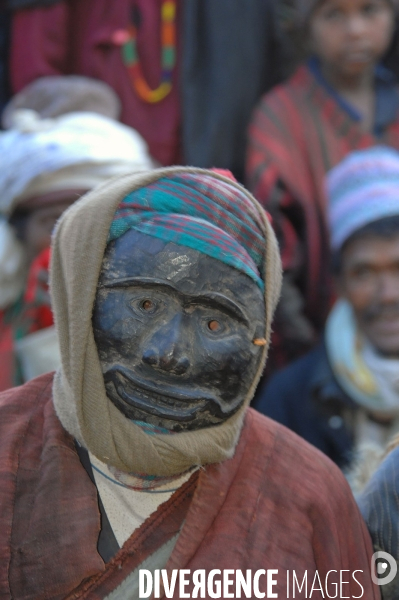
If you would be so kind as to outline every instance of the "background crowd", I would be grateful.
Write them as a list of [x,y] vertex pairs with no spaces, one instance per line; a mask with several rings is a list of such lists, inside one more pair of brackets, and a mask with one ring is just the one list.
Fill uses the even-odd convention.
[[399,54],[396,0],[183,0],[1,0],[0,5],[0,105],[3,129],[0,133],[0,391],[56,367],[58,359],[48,288],[51,231],[62,212],[82,195],[110,177],[175,164],[228,169],[249,188],[271,217],[280,245],[284,269],[283,290],[274,326],[273,342],[265,375],[256,395],[253,406],[296,431],[344,468],[351,464],[356,450],[366,441],[383,447],[399,429],[399,151]]

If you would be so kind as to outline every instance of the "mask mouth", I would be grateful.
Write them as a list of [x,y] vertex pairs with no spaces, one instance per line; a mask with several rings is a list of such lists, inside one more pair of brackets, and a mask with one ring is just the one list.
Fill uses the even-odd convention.
[[227,415],[222,411],[217,397],[207,391],[197,390],[191,388],[166,385],[157,386],[139,377],[129,369],[120,365],[115,365],[104,373],[104,381],[106,385],[112,384],[120,400],[126,408],[136,409],[153,416],[178,422],[190,422],[197,418],[198,413],[208,412],[218,419],[223,421]]

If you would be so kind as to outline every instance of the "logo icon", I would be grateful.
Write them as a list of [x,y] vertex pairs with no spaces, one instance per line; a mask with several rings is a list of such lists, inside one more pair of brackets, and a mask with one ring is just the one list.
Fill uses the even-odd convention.
[[[377,551],[379,552],[374,553],[371,559],[371,575],[372,581],[376,584],[380,586],[385,585],[393,581],[397,573],[398,567],[396,562],[393,556],[386,552],[382,551]],[[380,577],[386,573],[385,577]]]

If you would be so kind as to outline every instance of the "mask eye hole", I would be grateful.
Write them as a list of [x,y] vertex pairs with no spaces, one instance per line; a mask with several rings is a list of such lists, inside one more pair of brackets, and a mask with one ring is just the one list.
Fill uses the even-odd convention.
[[208,329],[213,332],[217,332],[220,331],[221,327],[220,323],[216,320],[210,320],[208,323]]
[[154,308],[154,304],[151,300],[147,299],[146,299],[141,302],[141,307],[144,311],[149,312],[153,310]]

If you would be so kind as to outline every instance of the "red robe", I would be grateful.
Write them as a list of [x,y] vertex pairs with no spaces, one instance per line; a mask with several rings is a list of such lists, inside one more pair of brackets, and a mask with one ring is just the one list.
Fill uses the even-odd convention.
[[[276,591],[281,599],[286,597],[286,570],[295,571],[302,581],[305,569],[311,582],[317,570],[323,582],[329,570],[346,570],[344,580],[352,583],[344,586],[343,595],[360,596],[361,590],[351,577],[351,571],[360,570],[357,576],[364,588],[363,600],[379,599],[378,589],[370,582],[369,567],[372,550],[370,538],[345,479],[330,460],[287,429],[249,409],[237,449],[232,459],[200,470],[195,491],[183,487],[136,531],[111,561],[105,565],[97,551],[100,520],[96,489],[80,462],[71,437],[63,428],[55,414],[51,395],[52,375],[48,374],[0,395],[0,598],[24,600],[60,600],[64,598],[95,600],[106,597],[129,573],[134,562],[141,561],[151,549],[148,541],[160,525],[159,536],[176,530],[168,515],[177,518],[173,508],[181,501],[186,513],[184,525],[167,565],[169,569],[239,569],[243,570],[278,569]],[[312,599],[322,599],[322,592],[313,592]],[[296,598],[307,598],[304,589]],[[260,583],[265,591],[265,577]],[[179,598],[178,588],[173,597]]]
[[338,103],[317,80],[307,66],[301,66],[289,81],[264,96],[254,114],[249,131],[249,142],[247,158],[247,183],[254,195],[271,214],[280,241],[284,269],[295,273],[295,282],[304,300],[304,313],[318,333],[322,331],[332,300],[330,264],[329,236],[326,211],[325,174],[353,150],[366,148],[376,144],[386,144],[399,149],[399,115],[386,129],[381,139],[362,131],[361,126]]
[[163,165],[179,163],[179,143],[180,111],[178,84],[178,65],[174,68],[172,92],[160,103],[150,104],[140,99],[135,92],[121,57],[121,49],[114,40],[115,31],[126,29],[131,21],[133,10],[138,10],[140,22],[137,39],[138,51],[144,76],[152,89],[157,88],[161,80],[161,0],[63,0],[56,5],[16,11],[13,16],[10,71],[13,94],[17,92],[38,77],[52,75],[78,74],[102,80],[113,88],[123,103],[121,120],[138,131],[148,143],[151,155]]

